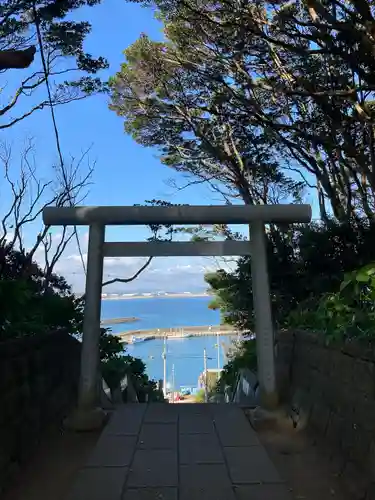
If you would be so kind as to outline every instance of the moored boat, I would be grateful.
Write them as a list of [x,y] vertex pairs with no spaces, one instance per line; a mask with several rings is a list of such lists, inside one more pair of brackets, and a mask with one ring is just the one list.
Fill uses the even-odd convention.
[[141,337],[132,336],[131,341],[133,344],[142,342],[145,340],[143,339],[145,338]]

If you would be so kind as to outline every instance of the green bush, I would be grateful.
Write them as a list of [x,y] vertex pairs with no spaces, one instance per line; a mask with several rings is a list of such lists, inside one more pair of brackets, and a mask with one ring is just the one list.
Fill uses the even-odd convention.
[[[39,334],[47,334],[62,329],[79,338],[82,332],[84,299],[75,297],[64,278],[55,274],[46,275],[42,269],[25,254],[4,245],[0,247],[0,341],[8,339]],[[154,381],[150,380],[145,373],[146,366],[140,359],[125,355],[125,349],[119,338],[111,334],[110,329],[101,329],[100,344],[99,346],[102,376],[111,389],[117,388],[127,373],[131,376],[135,383],[140,399],[148,393],[149,400],[155,400],[161,397]]]
[[256,344],[255,338],[239,342],[231,356],[228,362],[224,367],[217,385],[217,392],[223,393],[226,387],[233,389],[240,371],[241,369],[246,368],[256,372],[257,367]]
[[[364,221],[341,223],[331,220],[329,224],[315,223],[307,225],[293,225],[281,228],[274,232],[267,232],[267,251],[272,310],[275,329],[285,326],[289,321],[289,315],[304,303],[306,308],[316,310],[318,297],[337,293],[346,273],[350,273],[375,261],[375,224]],[[240,258],[234,273],[221,270],[206,275],[206,280],[215,297],[211,307],[220,310],[224,322],[231,324],[244,331],[254,331],[254,323],[251,266],[251,258]]]
[[101,368],[102,376],[110,389],[117,389],[126,375],[130,377],[140,402],[151,401],[164,401],[163,392],[158,390],[157,384],[154,380],[150,379],[146,373],[146,364],[140,359],[126,354],[126,350],[119,337],[111,334],[109,329],[102,329],[100,343],[100,348]]
[[201,390],[198,390],[194,397],[195,403],[204,403],[205,401],[205,390],[203,389],[199,389]]
[[357,270],[346,274],[337,292],[325,294],[319,298],[303,303],[294,311],[290,314],[286,325],[315,331],[324,334],[328,342],[333,341],[342,341],[353,338],[372,340],[375,336],[375,262]]
[[64,278],[55,274],[46,275],[41,268],[26,255],[5,245],[0,247],[0,341],[11,338],[47,333],[63,329],[72,334],[77,334],[82,330],[83,316],[83,299],[75,297]]

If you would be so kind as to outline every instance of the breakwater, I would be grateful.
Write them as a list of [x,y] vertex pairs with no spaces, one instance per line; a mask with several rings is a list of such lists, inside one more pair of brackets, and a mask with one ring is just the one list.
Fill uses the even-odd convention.
[[240,333],[232,327],[227,325],[219,325],[217,326],[188,326],[175,328],[159,329],[137,330],[128,331],[116,334],[116,335],[120,337],[123,342],[130,343],[133,337],[137,337],[138,339],[151,340],[158,338],[165,338],[169,339],[202,336],[227,335],[238,336]]
[[139,321],[139,318],[135,317],[122,317],[120,318],[110,318],[101,320],[101,326],[110,325],[120,324],[127,323],[131,323]]

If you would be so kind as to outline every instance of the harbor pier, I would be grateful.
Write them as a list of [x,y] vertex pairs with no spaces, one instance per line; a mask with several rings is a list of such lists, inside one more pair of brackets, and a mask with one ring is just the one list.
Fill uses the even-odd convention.
[[124,343],[132,343],[132,339],[136,338],[140,340],[151,340],[159,338],[175,339],[202,336],[213,336],[222,335],[237,336],[242,333],[236,330],[232,326],[226,325],[218,325],[216,326],[187,326],[183,327],[140,330],[135,330],[127,331],[116,334]]

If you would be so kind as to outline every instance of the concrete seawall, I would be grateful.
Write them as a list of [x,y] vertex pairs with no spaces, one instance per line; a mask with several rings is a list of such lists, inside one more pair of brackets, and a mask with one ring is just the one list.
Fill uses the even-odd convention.
[[189,326],[176,328],[160,329],[136,330],[127,331],[116,334],[118,336],[125,342],[129,342],[133,336],[149,340],[159,338],[176,338],[201,336],[228,335],[235,336],[239,334],[239,332],[233,329],[233,327],[225,325],[220,325],[216,326]]

